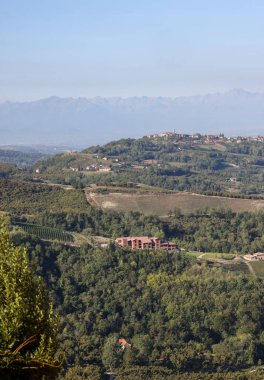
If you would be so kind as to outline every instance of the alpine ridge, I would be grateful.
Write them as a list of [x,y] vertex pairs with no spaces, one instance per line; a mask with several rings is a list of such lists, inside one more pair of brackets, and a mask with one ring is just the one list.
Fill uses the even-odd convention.
[[102,144],[110,140],[129,137],[138,137],[144,135],[166,130],[174,130],[186,133],[191,133],[198,130],[202,133],[215,133],[220,131],[228,135],[249,135],[263,133],[264,127],[264,93],[253,93],[240,89],[234,89],[228,92],[194,96],[170,98],[166,97],[149,97],[109,98],[96,97],[92,98],[62,98],[54,96],[36,101],[24,102],[6,102],[0,103],[0,122],[1,144],[38,144],[41,140],[41,144],[54,145],[78,145],[82,147],[92,145]]

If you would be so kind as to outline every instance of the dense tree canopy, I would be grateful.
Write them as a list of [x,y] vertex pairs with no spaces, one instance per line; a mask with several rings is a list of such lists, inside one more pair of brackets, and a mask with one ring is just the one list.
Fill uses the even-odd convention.
[[[264,378],[262,367],[264,355],[264,299],[262,279],[249,274],[246,263],[242,261],[239,270],[227,265],[217,268],[209,262],[196,260],[188,251],[231,253],[235,256],[264,250],[264,211],[235,213],[230,210],[206,209],[183,215],[180,210],[174,209],[165,217],[147,216],[137,212],[105,212],[88,204],[83,190],[86,185],[102,184],[118,190],[121,184],[128,193],[139,190],[165,192],[169,190],[198,192],[204,194],[259,198],[264,197],[264,156],[263,143],[255,142],[228,143],[224,145],[192,144],[187,141],[183,144],[167,139],[122,139],[100,147],[93,147],[81,153],[73,152],[56,156],[37,164],[32,170],[17,170],[13,165],[2,165],[0,169],[0,210],[10,212],[15,232],[12,237],[16,246],[24,246],[28,251],[13,246],[6,230],[2,230],[0,241],[0,378],[35,379],[56,377],[59,365],[54,358],[57,347],[57,320],[41,281],[30,269],[30,263],[37,274],[43,277],[61,321],[59,328],[60,353],[65,356],[64,370],[60,375],[61,379],[85,379],[102,380],[106,371],[114,372],[117,380],[204,379],[260,380]],[[175,241],[182,250],[176,252],[133,251],[116,246],[113,241],[117,236],[148,235]],[[108,248],[102,250],[94,241],[103,237],[110,239]],[[88,168],[90,164],[109,165],[112,170],[105,172]],[[47,232],[37,236],[51,241],[39,240],[34,232],[44,226]],[[66,232],[72,239],[61,239],[62,245],[55,237]],[[31,237],[21,230],[23,225],[30,225]],[[124,347],[119,344],[120,337],[129,343]],[[109,188],[98,188],[94,191],[108,192]],[[81,234],[82,240],[73,239]],[[243,274],[242,266],[247,268]]]
[[[32,239],[30,254],[39,272],[43,274],[52,291],[62,321],[60,334],[61,348],[66,358],[66,367],[71,368],[68,375],[76,373],[85,378],[85,374],[95,373],[98,379],[102,378],[100,370],[113,370],[120,374],[120,379],[126,372],[133,380],[138,378],[149,379],[144,373],[153,374],[153,379],[159,379],[158,374],[168,370],[168,378],[177,379],[175,373],[193,372],[195,377],[197,372],[236,371],[262,363],[264,350],[263,330],[264,332],[263,318],[264,304],[263,281],[252,276],[227,272],[214,268],[199,266],[184,254],[168,253],[135,252],[112,246],[107,251],[85,247],[81,248],[68,248],[57,245],[44,245]],[[118,344],[118,338],[125,338],[131,345],[122,350]],[[206,379],[206,374],[199,377]]]
[[87,206],[87,213],[68,213],[64,212],[56,213],[43,213],[39,214],[35,217],[35,221],[39,224],[56,228],[61,228],[70,231],[81,232],[87,236],[98,235],[114,238],[121,236],[140,236],[144,235],[155,236],[171,240],[175,240],[181,248],[206,252],[230,252],[240,254],[249,252],[253,253],[264,249],[264,211],[235,213],[230,210],[218,209],[209,209],[187,215],[182,215],[179,210],[172,210],[170,217],[163,222],[156,216],[145,216],[138,212],[127,212],[123,214],[112,211],[102,212],[104,211]]

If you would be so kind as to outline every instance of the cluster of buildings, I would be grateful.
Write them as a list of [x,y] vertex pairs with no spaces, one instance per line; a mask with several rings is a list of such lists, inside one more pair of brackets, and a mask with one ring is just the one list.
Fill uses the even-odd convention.
[[200,133],[188,134],[184,134],[173,132],[163,132],[146,136],[151,139],[155,139],[162,138],[160,139],[170,140],[180,145],[199,144],[216,144],[237,143],[255,141],[264,143],[264,136],[252,136],[244,137],[240,136],[234,137],[225,137],[223,133],[217,134],[213,134],[201,135]]
[[264,140],[264,136],[249,136],[247,137],[240,137],[240,140],[243,141],[243,140],[250,141],[255,141],[262,142],[263,144]]
[[177,250],[178,248],[177,244],[172,242],[167,241],[163,241],[156,237],[152,237],[142,236],[140,237],[120,237],[116,239],[116,243],[122,246],[123,247],[128,247],[134,250],[150,249],[163,250],[168,251]]
[[83,171],[91,171],[108,172],[112,171],[113,167],[113,165],[117,166],[121,165],[118,158],[113,159],[109,161],[108,157],[101,157],[100,158],[98,154],[93,154],[93,162],[80,162],[72,163],[69,167],[69,169],[76,172]]
[[70,169],[71,170],[75,172],[84,171],[93,171],[106,172],[110,172],[112,169],[110,165],[96,164],[91,164],[83,165],[77,164],[69,167]]

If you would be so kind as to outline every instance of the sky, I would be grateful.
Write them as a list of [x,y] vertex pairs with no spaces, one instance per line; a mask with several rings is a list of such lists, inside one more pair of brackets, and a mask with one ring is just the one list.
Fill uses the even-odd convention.
[[0,101],[8,100],[17,101],[33,100],[56,95],[61,97],[164,96],[172,97],[228,91],[233,88],[242,88],[255,92],[264,92],[264,0],[85,0],[0,0]]

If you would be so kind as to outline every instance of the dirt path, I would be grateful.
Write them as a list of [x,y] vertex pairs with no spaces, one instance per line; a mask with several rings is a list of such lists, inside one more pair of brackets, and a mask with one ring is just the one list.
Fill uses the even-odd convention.
[[84,190],[84,192],[86,199],[91,206],[98,209],[98,208],[102,208],[100,206],[91,195],[91,194],[88,190]]
[[244,261],[239,257],[236,257],[232,259],[220,259],[222,258],[215,259],[211,259],[215,262],[217,262],[221,264],[228,265],[236,263],[240,263]]
[[248,267],[250,274],[256,275],[255,274],[255,273],[253,269],[251,264],[249,262],[245,261],[244,261]]
[[71,190],[75,190],[75,188],[71,185],[66,185],[57,183],[53,183],[49,181],[45,180],[43,182],[39,182],[39,179],[35,179],[38,181],[34,182],[34,183],[38,185],[49,186],[54,187],[58,187],[68,191]]

